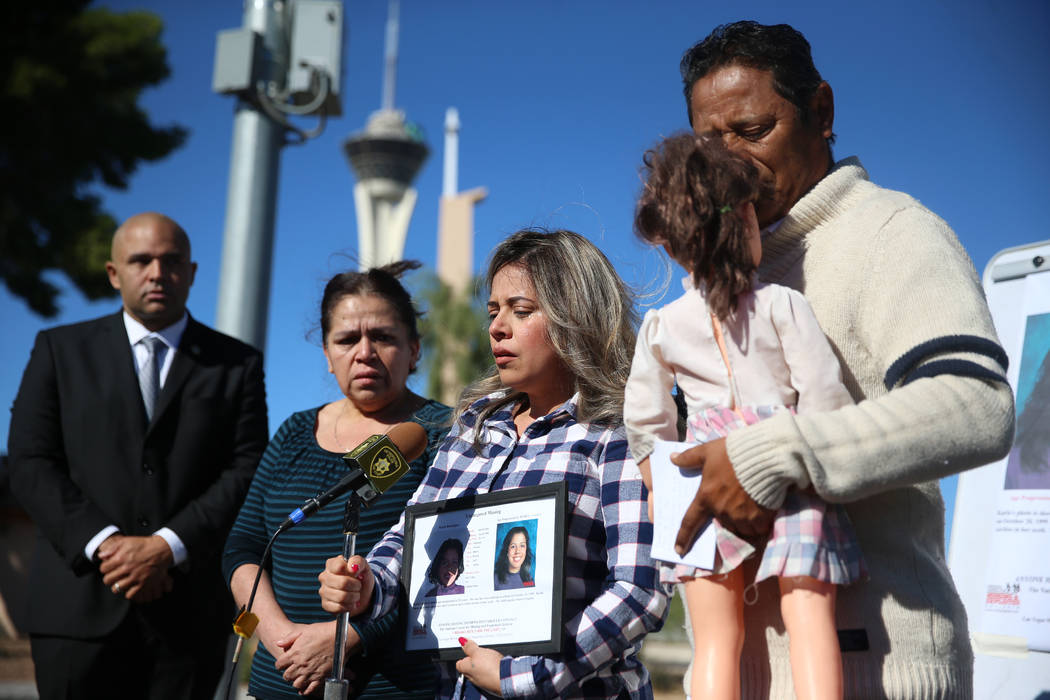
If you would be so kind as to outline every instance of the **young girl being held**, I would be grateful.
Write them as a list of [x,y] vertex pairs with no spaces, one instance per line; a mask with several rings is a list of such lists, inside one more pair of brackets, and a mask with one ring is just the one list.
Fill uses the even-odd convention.
[[[753,203],[761,196],[756,168],[728,152],[720,141],[683,134],[667,138],[644,156],[646,182],[636,210],[635,229],[640,239],[662,247],[690,273],[682,296],[665,307],[647,312],[640,330],[625,399],[624,414],[631,450],[651,491],[650,455],[655,439],[677,440],[677,413],[671,391],[676,384],[687,407],[687,440],[698,443],[725,437],[733,429],[749,425],[782,410],[809,412],[832,410],[853,402],[842,383],[838,362],[804,297],[791,288],[756,281],[756,270],[761,254],[761,240]],[[794,687],[799,698],[842,698],[842,672],[834,612],[836,587],[864,576],[862,558],[844,508],[826,504],[811,493],[791,489],[777,516],[754,581],[778,577],[784,626],[789,635]],[[739,656],[743,645],[744,581],[741,566],[755,548],[716,523],[717,549],[714,571],[664,564],[660,570],[664,582],[681,582],[695,640],[690,691],[692,698],[739,698]]]

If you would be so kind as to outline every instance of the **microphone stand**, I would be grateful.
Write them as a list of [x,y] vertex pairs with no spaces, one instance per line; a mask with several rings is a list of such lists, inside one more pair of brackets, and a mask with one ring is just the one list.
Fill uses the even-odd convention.
[[[345,644],[349,626],[349,611],[344,611],[338,614],[333,659],[333,676],[325,680],[324,700],[347,700],[350,683],[344,679],[345,651]],[[344,511],[344,535],[343,558],[347,560],[355,555],[357,533],[359,528],[362,499],[356,491],[350,491]]]

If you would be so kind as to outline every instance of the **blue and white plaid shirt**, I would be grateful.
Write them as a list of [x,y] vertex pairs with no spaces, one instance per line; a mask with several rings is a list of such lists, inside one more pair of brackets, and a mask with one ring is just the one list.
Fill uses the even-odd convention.
[[[661,586],[650,555],[652,528],[647,515],[646,495],[639,470],[629,453],[624,430],[577,422],[577,396],[528,426],[519,439],[510,408],[502,408],[491,416],[481,430],[482,448],[479,455],[473,445],[474,429],[480,410],[501,393],[477,401],[460,416],[409,505],[560,481],[567,483],[568,492],[563,651],[558,655],[504,657],[500,663],[501,691],[503,698],[653,698],[648,673],[637,656],[643,636],[661,628],[668,606],[668,591]],[[389,611],[396,599],[401,566],[404,518],[384,536],[367,557],[378,579],[373,614],[377,616]],[[480,698],[487,697],[468,682],[458,680],[452,663],[443,665],[438,698]]]

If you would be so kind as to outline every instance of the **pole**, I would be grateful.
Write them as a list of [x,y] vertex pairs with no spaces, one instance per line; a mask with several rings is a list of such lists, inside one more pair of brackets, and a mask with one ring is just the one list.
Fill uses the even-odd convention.
[[399,0],[389,0],[388,9],[388,17],[386,25],[385,44],[384,71],[381,101],[381,109],[386,110],[393,110],[395,102],[396,82],[396,73],[398,57],[399,11]]
[[[264,348],[266,339],[280,150],[283,140],[283,128],[246,100],[239,98],[235,115],[219,291],[215,325],[220,330],[260,349]],[[265,56],[261,74],[262,79],[282,86],[287,72],[287,4],[281,0],[245,0],[243,26],[262,35]]]
[[446,109],[445,130],[442,197],[454,197],[458,191],[458,134],[460,127],[458,111],[454,106]]
[[[345,657],[345,642],[349,624],[349,612],[343,611],[338,615],[334,647],[332,677],[326,679],[324,690],[324,700],[344,700],[348,697],[349,683],[344,677]],[[344,510],[344,545],[342,554],[345,561],[355,556],[356,540],[359,528],[362,499],[356,491],[351,491]]]

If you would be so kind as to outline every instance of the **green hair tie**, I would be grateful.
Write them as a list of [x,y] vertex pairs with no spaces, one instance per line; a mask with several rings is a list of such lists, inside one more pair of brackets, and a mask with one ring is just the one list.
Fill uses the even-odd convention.
[[718,210],[721,215],[724,215],[728,213],[733,210],[734,207],[730,205],[724,205]]

